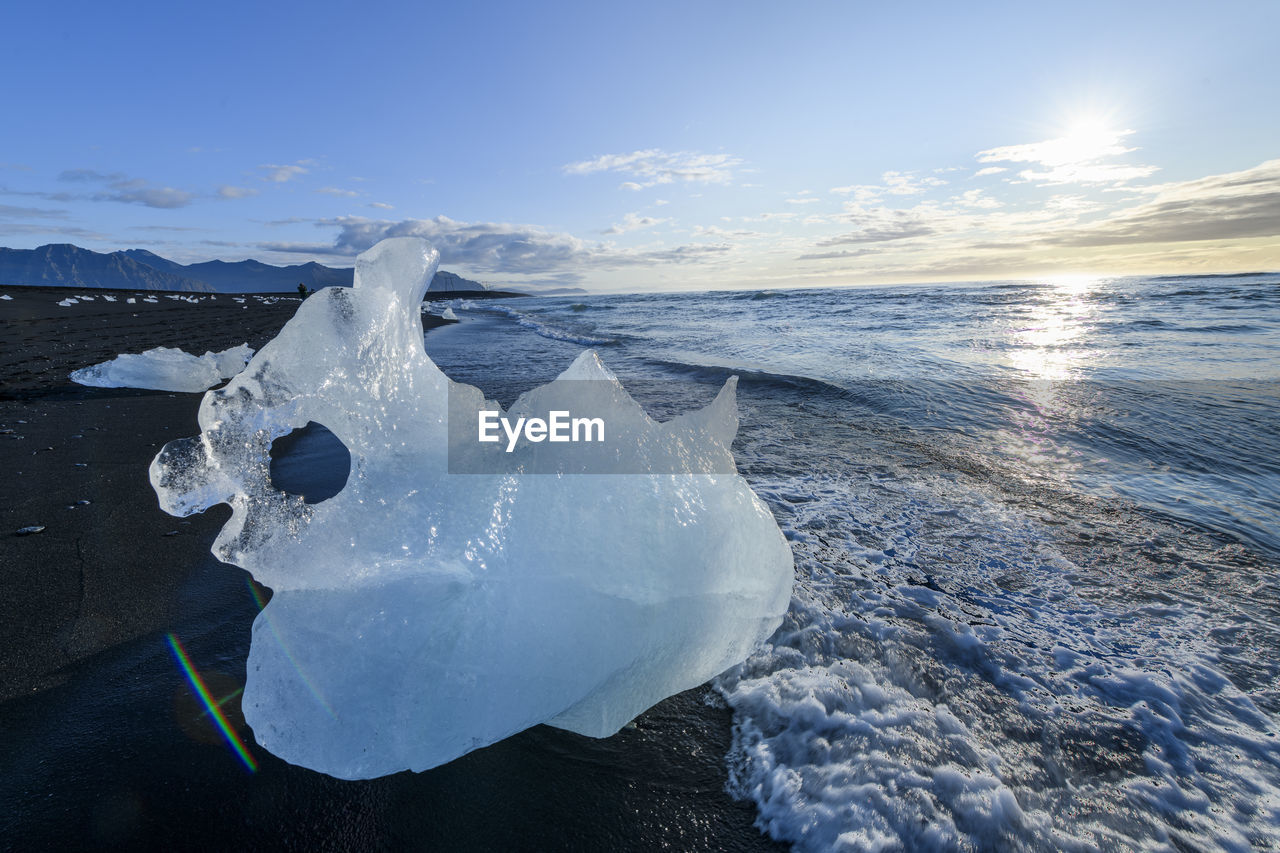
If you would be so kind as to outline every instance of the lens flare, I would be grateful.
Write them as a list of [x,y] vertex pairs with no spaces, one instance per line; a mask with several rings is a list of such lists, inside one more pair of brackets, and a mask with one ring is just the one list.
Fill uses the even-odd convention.
[[[265,625],[311,695],[330,717],[336,719],[336,715],[331,706],[294,657],[289,647],[279,633],[269,614],[264,612],[263,617]],[[259,611],[264,611],[266,606],[252,579],[246,577],[245,581],[249,591]]]
[[192,663],[181,643],[174,634],[168,633],[167,640],[176,660],[185,675],[193,690],[206,707],[208,712],[215,721],[224,737],[245,766],[252,774],[259,766],[225,716],[219,703],[214,701],[198,671]]

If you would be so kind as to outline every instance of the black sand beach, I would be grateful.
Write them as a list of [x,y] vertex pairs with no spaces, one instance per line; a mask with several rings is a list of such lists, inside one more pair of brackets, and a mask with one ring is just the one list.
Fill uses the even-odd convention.
[[[5,474],[0,491],[0,725],[7,741],[0,764],[0,838],[7,849],[640,849],[723,850],[780,849],[753,827],[754,808],[724,794],[730,716],[704,688],[662,702],[614,738],[596,741],[542,726],[423,774],[406,773],[367,782],[345,782],[286,764],[257,747],[239,715],[238,697],[256,604],[247,573],[214,560],[208,546],[228,515],[225,507],[184,520],[161,512],[147,478],[147,465],[166,440],[195,433],[200,395],[81,387],[68,381],[68,372],[124,353],[171,345],[197,353],[247,343],[258,349],[294,313],[297,298],[186,301],[143,302],[132,292],[63,308],[56,302],[78,291],[65,288],[0,288],[14,298],[0,302],[0,446]],[[242,765],[194,697],[166,642],[169,633],[181,641],[247,743],[259,768],[253,774]]]

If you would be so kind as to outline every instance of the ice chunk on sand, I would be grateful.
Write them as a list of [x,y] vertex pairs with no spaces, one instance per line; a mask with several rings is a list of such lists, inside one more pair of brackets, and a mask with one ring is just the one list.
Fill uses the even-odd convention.
[[[447,419],[457,413],[497,407],[473,387],[452,383],[425,355],[419,306],[438,263],[438,253],[417,237],[382,241],[357,259],[354,288],[326,288],[302,303],[294,317],[225,388],[206,393],[199,414],[201,436],[168,443],[151,465],[150,478],[165,511],[182,516],[227,502],[233,513],[212,547],[217,557],[247,569],[275,593],[254,624],[242,707],[260,745],[291,762],[346,778],[370,778],[406,769],[423,770],[542,722],[591,736],[605,737],[666,696],[696,686],[742,659],[777,627],[788,605],[793,571],[790,550],[770,513],[733,468],[730,446],[738,424],[732,379],[706,409],[663,424],[651,421],[592,353],[587,351],[555,382],[526,394],[513,410],[585,378],[607,388],[600,417],[638,437],[634,455],[646,457],[675,444],[693,472],[725,473],[546,475],[448,474]],[[311,505],[272,487],[268,454],[274,439],[311,422],[325,425],[350,450],[351,470],[342,492]]]
[[458,319],[451,307],[446,307],[440,315],[442,319],[455,321]]
[[109,361],[74,371],[69,376],[75,383],[95,387],[119,387],[186,392],[202,392],[239,373],[253,355],[253,349],[246,343],[217,353],[207,352],[202,356],[196,356],[177,348],[157,347],[139,354],[122,354]]

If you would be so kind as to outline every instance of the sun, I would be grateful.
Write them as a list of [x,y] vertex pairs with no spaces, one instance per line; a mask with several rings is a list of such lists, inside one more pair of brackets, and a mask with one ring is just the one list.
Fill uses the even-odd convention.
[[1116,130],[1098,117],[1088,117],[1075,120],[1067,126],[1063,135],[1051,142],[1054,165],[1083,164],[1126,153],[1131,150],[1123,145],[1123,138],[1134,131],[1126,130]]

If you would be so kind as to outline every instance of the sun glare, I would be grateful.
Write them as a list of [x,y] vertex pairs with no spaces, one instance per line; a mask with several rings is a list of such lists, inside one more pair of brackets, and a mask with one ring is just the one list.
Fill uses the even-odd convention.
[[1122,143],[1123,138],[1133,131],[1126,130],[1118,131],[1106,126],[1099,118],[1080,119],[1068,127],[1064,135],[1052,141],[1050,161],[1056,165],[1081,164],[1124,153],[1129,150]]
[[1086,293],[1092,290],[1100,279],[1099,275],[1084,273],[1068,273],[1045,277],[1045,282],[1063,295],[1078,295]]

